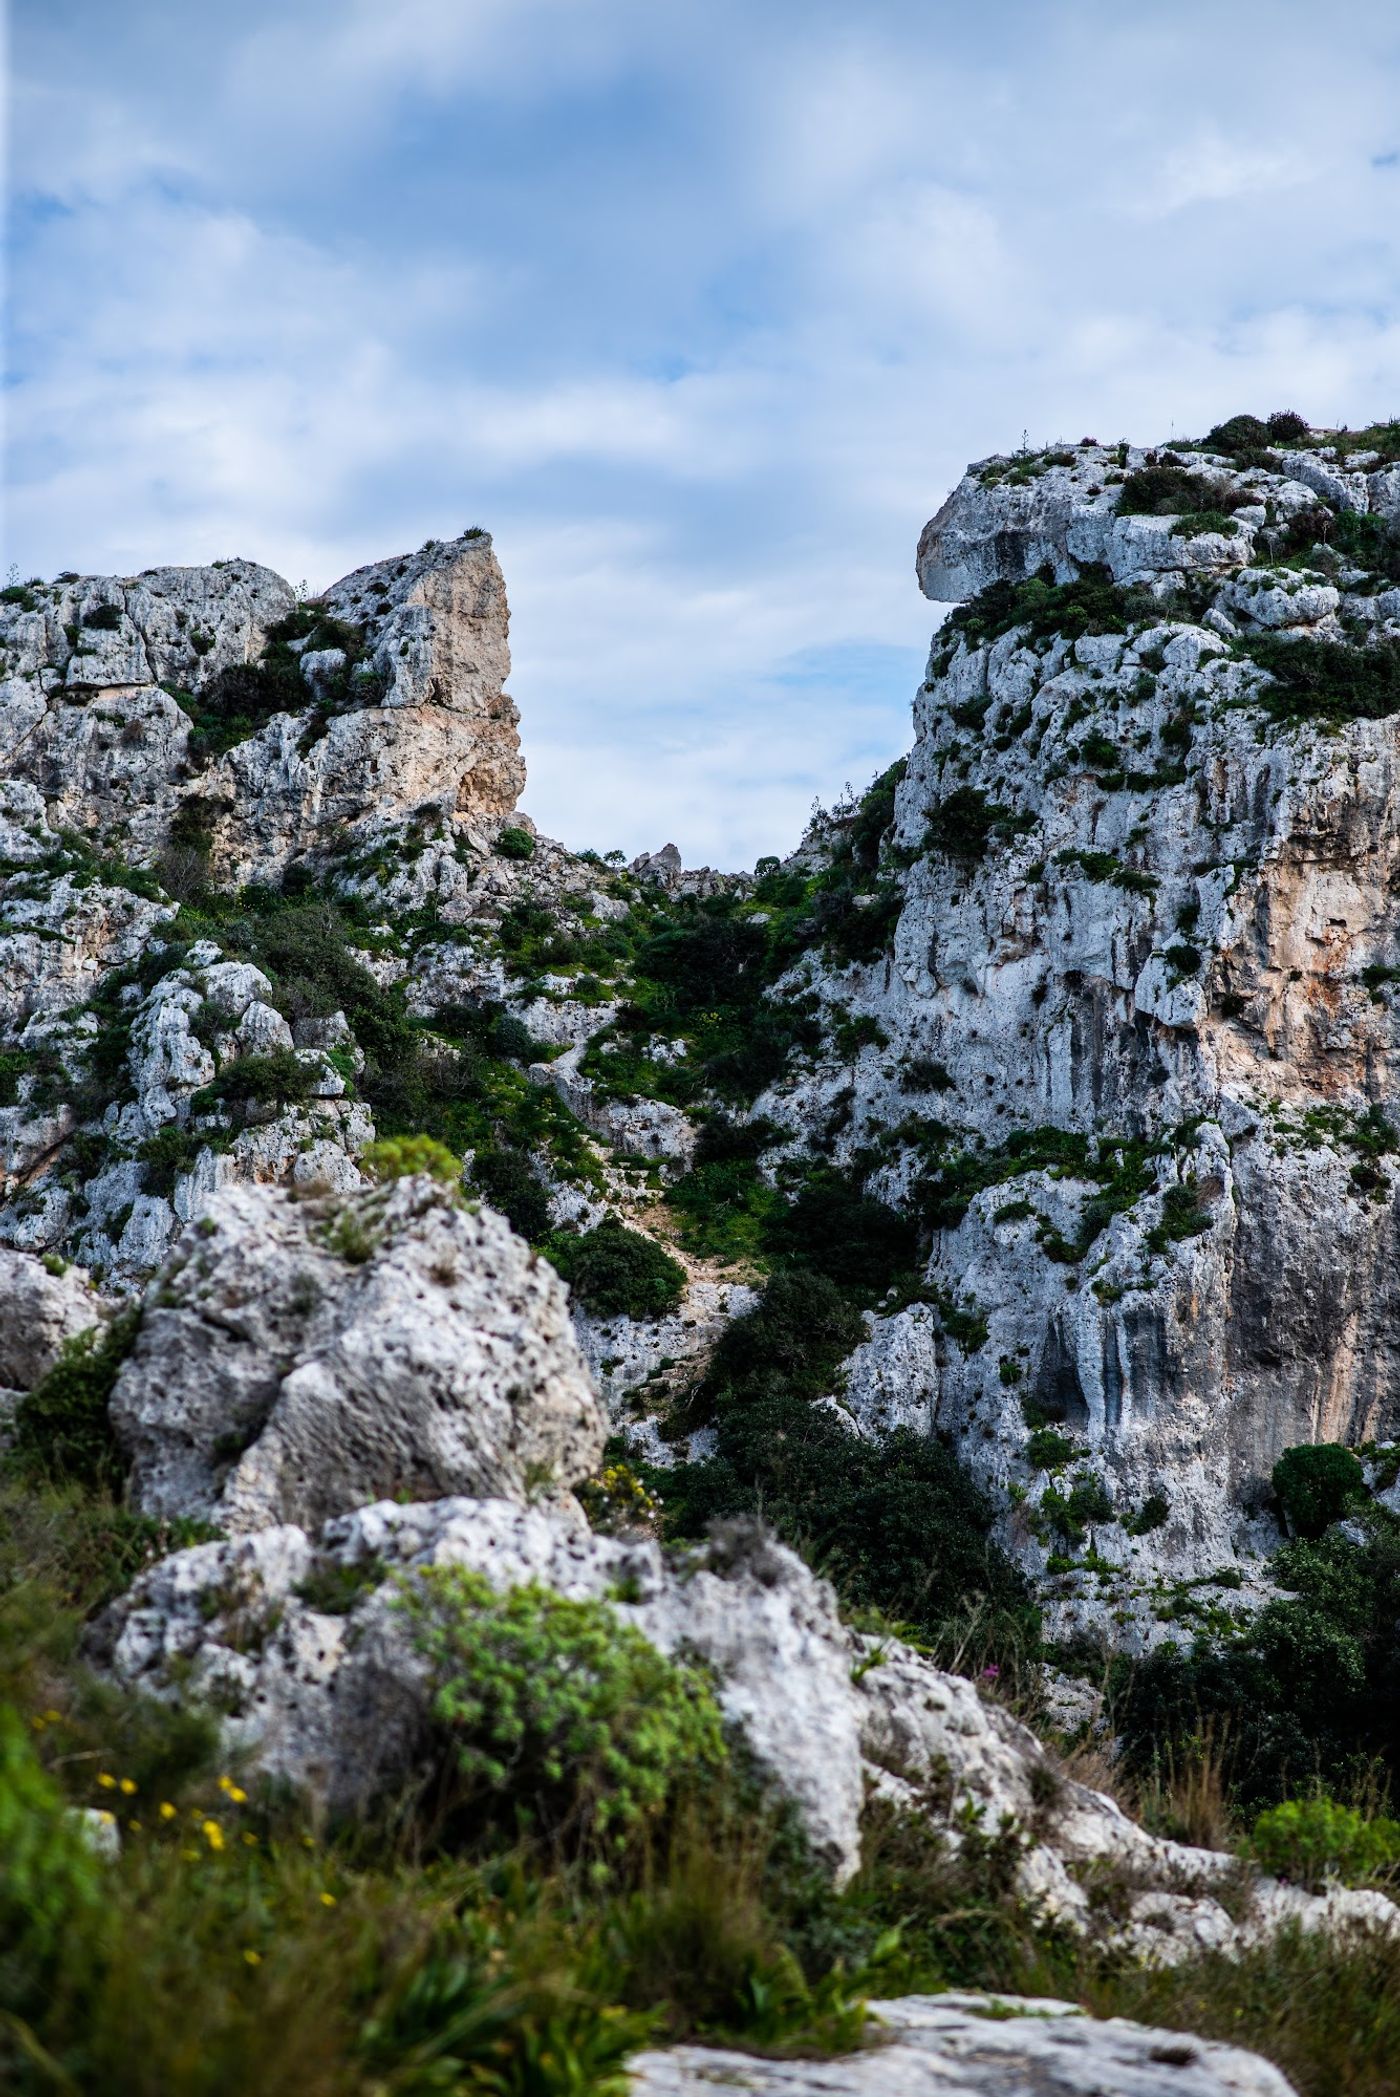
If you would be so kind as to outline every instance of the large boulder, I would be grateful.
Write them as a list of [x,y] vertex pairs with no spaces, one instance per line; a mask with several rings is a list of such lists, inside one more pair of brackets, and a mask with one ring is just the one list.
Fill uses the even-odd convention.
[[[1034,1735],[968,1680],[944,1672],[898,1641],[860,1635],[842,1623],[831,1588],[753,1524],[729,1524],[696,1549],[669,1555],[650,1539],[593,1535],[575,1508],[459,1498],[411,1507],[382,1502],[325,1525],[317,1536],[293,1524],[180,1552],[145,1572],[95,1627],[95,1654],[119,1679],[164,1697],[203,1697],[223,1715],[231,1747],[332,1814],[351,1814],[430,1771],[429,1682],[399,1591],[423,1567],[467,1565],[501,1589],[536,1583],[573,1599],[604,1600],[662,1652],[705,1661],[722,1707],[774,1784],[794,1802],[812,1845],[842,1879],[857,1869],[867,1795],[940,1822],[953,1846],[965,1827],[1021,1831],[1020,1888],[1026,1900],[1075,1931],[1112,1930],[1143,1957],[1167,1960],[1245,1943],[1293,1918],[1305,1926],[1397,1925],[1397,1911],[1380,1894],[1341,1891],[1319,1899],[1263,1881],[1247,1914],[1225,1905],[1238,1890],[1239,1860],[1152,1837],[1106,1796],[1063,1778]],[[1121,1889],[1128,1911],[1095,1900],[1098,1885]]]
[[421,1176],[378,1189],[340,1194],[262,1186],[234,1186],[215,1194],[178,1240],[148,1291],[140,1336],[113,1392],[112,1421],[132,1464],[130,1497],[142,1511],[163,1518],[198,1515],[236,1533],[294,1521],[314,1525],[382,1496],[499,1495],[515,1501],[580,1480],[597,1465],[606,1425],[574,1338],[562,1283],[497,1214],[465,1206]]

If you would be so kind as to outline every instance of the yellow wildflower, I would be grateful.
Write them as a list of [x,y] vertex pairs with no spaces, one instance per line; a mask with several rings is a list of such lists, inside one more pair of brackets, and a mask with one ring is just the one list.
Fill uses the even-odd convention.
[[258,1837],[253,1833],[249,1831],[245,1831],[241,1838],[244,1844],[251,1847],[257,1846],[258,1842]]
[[327,1891],[323,1891],[319,1897],[322,1905],[328,1907],[332,1907],[336,1905],[336,1896]]
[[230,1785],[227,1790],[227,1796],[232,1804],[241,1805],[247,1802],[247,1792],[236,1785]]
[[32,1728],[37,1732],[41,1732],[45,1729],[46,1721],[42,1716],[36,1714],[31,1716],[30,1723]]
[[201,1826],[201,1831],[212,1850],[219,1851],[224,1847],[224,1837],[222,1829],[218,1822],[212,1819],[205,1819]]
[[243,1951],[243,1959],[251,1967],[257,1967],[261,1962],[261,1954],[254,1949],[248,1948]]
[[63,1715],[56,1709],[49,1709],[42,1714],[45,1721],[50,1724],[60,1723]]
[[108,1772],[100,1772],[97,1777],[98,1786],[105,1789],[117,1789],[117,1779]]
[[124,1776],[119,1782],[119,1788],[123,1795],[129,1797],[135,1794],[138,1787],[134,1780]]
[[112,1812],[105,1810],[101,1810],[98,1817],[106,1825],[115,1825],[115,1816]]
[[178,1808],[172,1803],[167,1801],[160,1804],[159,1811],[161,1819],[167,1822],[177,1817]]

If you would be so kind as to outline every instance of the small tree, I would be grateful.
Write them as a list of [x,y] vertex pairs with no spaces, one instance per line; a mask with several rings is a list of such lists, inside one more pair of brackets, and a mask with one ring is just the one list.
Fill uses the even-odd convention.
[[1351,1506],[1364,1489],[1363,1466],[1352,1452],[1336,1442],[1294,1446],[1286,1450],[1275,1464],[1272,1475],[1273,1487],[1288,1523],[1295,1533],[1309,1539],[1318,1537]]

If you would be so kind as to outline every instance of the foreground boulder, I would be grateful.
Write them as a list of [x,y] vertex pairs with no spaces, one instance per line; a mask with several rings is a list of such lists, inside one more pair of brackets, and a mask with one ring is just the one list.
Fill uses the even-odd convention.
[[831,1588],[754,1524],[729,1524],[692,1552],[667,1555],[653,1540],[594,1535],[570,1501],[550,1507],[456,1498],[416,1507],[379,1503],[327,1524],[315,1538],[294,1524],[180,1552],[147,1571],[95,1627],[94,1654],[124,1682],[164,1697],[201,1697],[223,1714],[230,1745],[334,1815],[352,1814],[430,1773],[434,1748],[429,1721],[431,1683],[399,1596],[422,1567],[467,1565],[502,1590],[534,1583],[573,1599],[603,1599],[663,1653],[700,1658],[713,1672],[719,1704],[776,1786],[794,1802],[813,1846],[844,1879],[860,1864],[862,1812],[869,1792],[945,1827],[954,1847],[963,1828],[1020,1832],[1020,1892],[1038,1912],[1086,1933],[1105,1929],[1142,1957],[1167,1960],[1251,1941],[1293,1918],[1307,1926],[1396,1925],[1398,1912],[1381,1895],[1349,1891],[1316,1898],[1261,1880],[1241,1909],[1238,1859],[1153,1838],[1107,1797],[1063,1778],[1034,1735],[969,1681],[942,1671],[898,1640],[869,1638],[842,1624]]
[[716,2087],[766,2097],[919,2097],[1088,2097],[1284,2097],[1291,2097],[1291,2087],[1273,2065],[1241,2049],[1117,2019],[1100,2022],[1064,2002],[949,1995],[875,2003],[871,2051],[836,2062],[759,2060],[735,2051],[688,2046],[644,2054],[631,2063],[635,2097],[704,2097]]
[[511,1500],[586,1477],[601,1455],[606,1425],[572,1332],[562,1283],[497,1214],[465,1208],[433,1181],[420,1177],[344,1196],[257,1186],[224,1189],[182,1234],[148,1292],[141,1332],[114,1390],[110,1417],[132,1465],[129,1493],[135,1507],[160,1519],[195,1516],[236,1534],[292,1521],[314,1526],[381,1496],[498,1495]]

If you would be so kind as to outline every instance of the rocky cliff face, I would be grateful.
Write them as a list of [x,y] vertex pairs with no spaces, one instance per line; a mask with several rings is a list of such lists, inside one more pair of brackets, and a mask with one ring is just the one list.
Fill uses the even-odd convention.
[[35,787],[51,828],[77,830],[127,860],[150,864],[175,837],[197,842],[224,880],[274,879],[302,855],[430,807],[448,819],[500,817],[512,809],[524,783],[513,704],[503,690],[509,667],[506,591],[487,533],[476,532],[355,572],[303,611],[291,587],[271,571],[243,561],[149,571],[137,578],[76,577],[14,588],[0,610],[0,759],[7,776]]
[[[1244,468],[1232,457],[1084,445],[1046,458],[972,468],[920,540],[919,580],[935,599],[986,592],[936,636],[884,852],[902,892],[891,948],[871,965],[811,975],[825,1003],[861,1016],[880,1041],[776,1086],[758,1106],[808,1146],[841,1108],[838,1156],[880,1155],[875,1188],[933,1223],[932,1278],[973,1312],[976,1344],[958,1345],[922,1305],[880,1320],[852,1365],[847,1398],[858,1420],[950,1429],[984,1473],[1017,1493],[1011,1528],[1028,1562],[1064,1563],[1064,1459],[1081,1459],[1097,1568],[1059,1583],[1065,1618],[1143,1615],[1155,1582],[1250,1560],[1276,1542],[1268,1474],[1284,1447],[1307,1441],[1385,1442],[1400,1428],[1393,1156],[1400,1124],[1396,1052],[1397,714],[1356,702],[1357,678],[1392,676],[1400,592],[1366,557],[1400,513],[1396,469],[1341,471],[1323,449]],[[1027,1421],[1061,1438],[1057,1476],[1026,1475]],[[1173,514],[1120,514],[1120,502],[1165,487]],[[1304,684],[1279,701],[1291,660]]]
[[[676,1452],[666,1408],[730,1319],[753,1308],[759,1271],[693,1232],[707,1118],[746,1124],[769,1209],[833,1166],[919,1232],[918,1276],[874,1307],[829,1396],[851,1432],[870,1441],[901,1425],[947,1437],[997,1497],[1001,1536],[1050,1597],[1055,1623],[1128,1639],[1153,1634],[1166,1587],[1224,1570],[1250,1600],[1280,1534],[1268,1478],[1280,1450],[1303,1441],[1381,1444],[1400,1432],[1395,1283],[1397,770],[1400,470],[1379,450],[1292,433],[1174,451],[1085,444],[973,467],[921,538],[918,574],[930,597],[966,599],[935,637],[908,758],[864,803],[824,819],[768,885],[682,868],[672,846],[624,870],[502,823],[521,785],[500,570],[482,533],[358,570],[310,607],[251,564],[19,587],[3,608],[0,984],[0,1243],[79,1260],[109,1285],[141,1284],[218,1189],[258,1181],[346,1195],[374,1129],[432,1118],[548,1226],[588,1230],[612,1208],[684,1250],[686,1290],[662,1315],[575,1306],[592,1373],[650,1457]],[[728,941],[704,996],[655,975],[658,937],[713,921]],[[768,978],[714,1057],[706,1029],[766,938]],[[732,1073],[768,1026],[787,1030],[751,1082]]]

